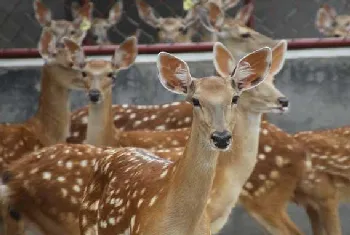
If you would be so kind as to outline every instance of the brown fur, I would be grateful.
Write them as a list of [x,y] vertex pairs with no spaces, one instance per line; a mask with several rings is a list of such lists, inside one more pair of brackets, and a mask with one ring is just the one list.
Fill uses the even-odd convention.
[[307,146],[311,153],[312,170],[306,175],[298,186],[295,201],[306,208],[312,225],[314,234],[320,234],[323,229],[327,235],[337,235],[341,234],[341,229],[338,208],[339,203],[348,201],[350,193],[348,186],[350,182],[349,171],[349,160],[350,146],[348,142],[350,134],[350,127],[337,128],[337,129],[303,132],[293,135],[296,139]]

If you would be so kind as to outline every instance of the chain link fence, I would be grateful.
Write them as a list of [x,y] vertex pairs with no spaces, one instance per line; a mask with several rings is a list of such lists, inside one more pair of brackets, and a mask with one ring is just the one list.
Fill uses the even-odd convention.
[[[291,39],[306,38],[326,38],[315,28],[315,20],[318,9],[325,3],[329,4],[340,14],[350,15],[350,1],[346,0],[265,0],[253,0],[254,10],[252,18],[252,27],[259,32],[267,36],[278,39],[283,38]],[[41,31],[41,27],[36,19],[33,7],[33,0],[24,1],[20,0],[0,1],[0,48],[36,48]],[[150,25],[140,19],[135,0],[123,0],[122,14],[120,19],[108,29],[108,38],[111,43],[116,44],[120,43],[125,37],[138,33],[140,44],[147,44],[157,43],[159,40],[158,34],[159,28]],[[183,8],[183,1],[165,0],[145,0],[154,10],[155,17],[185,17],[186,13]],[[46,0],[41,0],[44,4],[52,13],[52,18],[56,20],[61,19],[72,20],[71,4],[75,2],[82,5],[85,0]],[[114,0],[93,0],[94,6],[94,17],[101,17],[107,19],[110,11],[116,1]],[[242,5],[248,1],[241,0],[239,4],[227,12],[228,17],[235,15]],[[86,36],[85,45],[93,44],[95,39],[94,35]],[[348,25],[350,25],[350,16]]]

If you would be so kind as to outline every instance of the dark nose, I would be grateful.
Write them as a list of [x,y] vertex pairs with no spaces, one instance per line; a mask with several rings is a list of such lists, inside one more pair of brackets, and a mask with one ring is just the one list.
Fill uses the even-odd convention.
[[96,89],[91,89],[88,94],[91,102],[95,103],[99,101],[100,97],[100,91]]
[[285,97],[280,97],[279,96],[278,101],[282,106],[283,107],[288,107],[289,105],[289,100]]
[[224,149],[228,147],[230,143],[232,136],[230,132],[226,131],[221,132],[217,131],[216,131],[212,133],[211,138],[214,144],[217,148]]

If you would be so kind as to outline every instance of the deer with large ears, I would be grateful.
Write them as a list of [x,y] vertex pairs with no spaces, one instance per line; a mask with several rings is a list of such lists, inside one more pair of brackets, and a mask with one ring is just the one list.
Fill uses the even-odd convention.
[[[108,18],[93,17],[91,25],[91,27],[88,32],[88,36],[91,36],[94,42],[99,45],[106,45],[111,44],[110,40],[108,38],[108,30],[113,26],[117,24],[121,17],[123,12],[123,4],[122,0],[120,0],[114,4],[111,8],[109,12]],[[91,5],[93,9],[93,3],[88,1],[87,1],[81,8],[77,2],[73,2],[71,7],[72,11],[73,18],[78,20],[82,17],[80,13],[85,6],[86,8],[86,4],[91,4]]]
[[[18,219],[20,215],[36,224],[45,232],[51,234],[74,234],[78,231],[76,220],[81,205],[81,228],[84,233],[95,228],[106,234],[124,233],[137,234],[210,234],[210,227],[207,216],[206,206],[216,168],[217,157],[220,151],[229,151],[232,139],[231,134],[237,119],[236,102],[241,94],[263,82],[269,68],[271,53],[270,49],[264,48],[241,60],[226,78],[215,76],[197,79],[193,79],[185,62],[167,53],[159,53],[158,66],[162,83],[169,91],[186,95],[187,99],[194,106],[192,130],[182,158],[175,163],[159,158],[144,150],[131,148],[99,148],[88,145],[76,145],[62,144],[49,147],[28,155],[10,166],[3,176],[2,199],[6,204],[5,219],[10,220]],[[220,59],[217,63],[227,68],[227,61]],[[95,165],[91,184],[86,186]],[[81,203],[84,188],[88,189]],[[157,219],[158,223],[151,223],[150,218]],[[112,178],[105,178],[104,172]],[[110,210],[112,205],[118,210]],[[99,190],[107,192],[101,195]],[[102,182],[100,176],[107,181]],[[8,234],[14,234],[12,229]],[[106,186],[106,191],[101,188]],[[98,218],[93,215],[99,214]]]
[[317,28],[320,32],[326,36],[335,37],[350,37],[350,15],[337,15],[337,13],[335,9],[327,4],[324,4],[317,12],[316,20],[315,24]]
[[39,52],[46,62],[42,68],[41,83],[41,91],[39,99],[39,106],[35,115],[23,124],[9,124],[0,126],[0,173],[4,166],[19,158],[24,154],[48,145],[64,142],[67,137],[69,132],[70,116],[70,103],[69,97],[70,89],[82,89],[79,79],[80,73],[72,68],[73,52],[68,44],[77,46],[74,42],[67,39],[64,40],[64,48],[56,49],[56,39],[49,29],[44,28],[38,46]]
[[53,20],[51,11],[45,6],[41,0],[34,0],[33,5],[35,13],[35,17],[42,27],[48,27],[56,37],[58,43],[63,43],[63,38],[67,37],[73,40],[78,44],[82,44],[83,41],[86,35],[86,30],[82,26],[83,20],[91,20],[92,13],[92,9],[93,5],[91,4],[86,4],[77,14],[78,17],[73,21],[63,20]]
[[156,17],[154,11],[151,6],[147,4],[144,0],[136,0],[137,7],[139,16],[144,22],[153,27],[157,30],[158,41],[164,43],[172,43],[179,42],[177,43],[186,42],[191,42],[193,36],[195,32],[189,27],[194,24],[197,19],[195,9],[189,10],[187,14],[184,18],[176,17],[165,17],[167,18],[160,17]]

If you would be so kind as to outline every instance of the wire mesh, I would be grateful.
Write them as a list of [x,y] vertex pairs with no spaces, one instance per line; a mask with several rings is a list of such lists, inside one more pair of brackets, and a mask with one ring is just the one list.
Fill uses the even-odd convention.
[[[263,1],[254,1],[254,12],[252,18],[253,25],[252,26],[255,30],[269,37],[278,39],[283,38],[293,39],[306,38],[319,38],[319,41],[326,40],[324,35],[319,32],[315,26],[315,20],[318,9],[325,3],[329,4],[340,14],[350,14],[350,2],[346,0],[310,0],[306,1],[300,0],[265,0]],[[33,6],[33,1],[12,0],[12,1],[0,1],[0,48],[36,48],[41,31],[41,27],[35,17]],[[127,36],[132,35],[138,32],[140,44],[151,44],[159,42],[158,29],[144,22],[139,16],[136,5],[135,0],[123,0],[123,14],[116,24],[109,28],[108,33],[108,38],[112,44],[117,44],[124,40]],[[165,18],[170,17],[184,17],[187,13],[183,10],[183,1],[165,0],[145,0],[154,10],[156,16]],[[73,1],[82,4],[88,0],[60,0],[56,1],[42,0],[45,6],[52,11],[52,19],[63,19],[72,20],[71,7]],[[111,8],[116,1],[114,0],[91,0],[94,4],[94,18],[100,17],[107,19]],[[235,16],[238,9],[248,1],[241,0],[240,4],[227,12],[227,16]],[[84,45],[91,45],[95,43],[93,37],[87,36]]]

